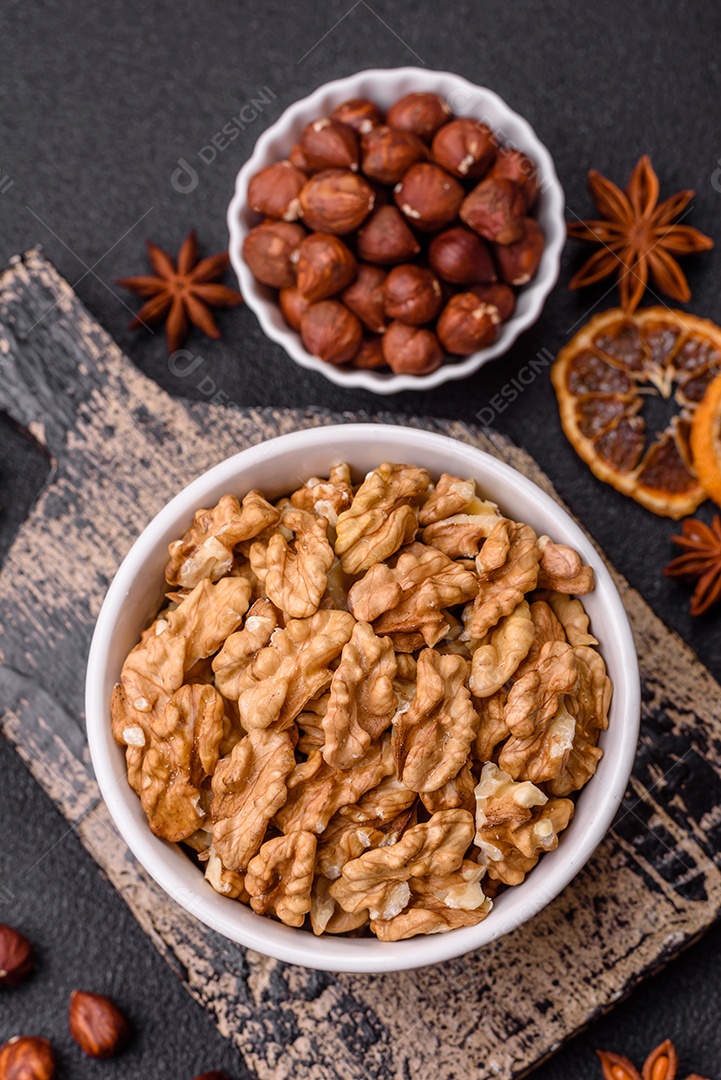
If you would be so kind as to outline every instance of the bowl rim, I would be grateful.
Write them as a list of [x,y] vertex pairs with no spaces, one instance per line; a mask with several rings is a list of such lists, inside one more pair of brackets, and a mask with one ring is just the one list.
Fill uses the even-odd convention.
[[[303,368],[318,372],[338,386],[349,388],[361,388],[383,395],[409,390],[425,390],[470,376],[491,360],[505,354],[513,345],[521,333],[532,326],[540,316],[548,296],[558,280],[562,250],[566,239],[565,199],[552,156],[529,122],[512,108],[492,89],[475,84],[453,72],[408,66],[396,68],[373,68],[324,83],[310,94],[292,103],[257,139],[251,155],[237,173],[234,193],[227,210],[230,260],[247,306],[254,312],[266,336],[283,347],[290,357]],[[554,227],[546,232],[546,243],[538,273],[523,290],[529,304],[528,310],[509,319],[494,345],[454,362],[446,362],[428,375],[391,374],[347,368],[327,363],[307,352],[296,332],[274,320],[278,307],[263,294],[264,287],[256,281],[241,255],[242,243],[248,231],[242,216],[247,207],[247,188],[252,176],[270,162],[266,149],[280,136],[286,135],[294,122],[324,114],[323,104],[329,95],[358,96],[357,87],[368,79],[382,80],[386,85],[414,78],[419,86],[430,89],[441,80],[455,81],[456,88],[472,93],[483,104],[504,115],[504,125],[511,124],[514,129],[513,143],[528,153],[541,171],[545,181],[544,190],[539,197],[547,201],[545,214]]]
[[[556,897],[576,875],[601,843],[622,801],[635,759],[640,725],[640,681],[637,656],[630,624],[614,581],[597,549],[563,506],[517,470],[480,449],[447,436],[409,427],[369,423],[326,425],[280,435],[222,460],[180,490],[151,520],[129,550],[110,584],[97,619],[86,668],[85,710],[90,755],[100,791],[118,831],[140,864],[168,895],[199,920],[232,941],[283,961],[321,970],[375,973],[412,969],[448,960],[487,945],[528,921]],[[467,465],[470,474],[492,468],[515,493],[535,500],[535,505],[557,519],[563,542],[572,544],[595,569],[596,587],[625,660],[619,671],[614,671],[614,705],[619,704],[624,724],[612,733],[613,744],[605,749],[605,781],[596,774],[580,794],[580,799],[593,786],[599,801],[591,826],[582,836],[567,838],[566,859],[561,859],[562,845],[544,858],[558,856],[545,887],[516,895],[507,906],[505,921],[492,915],[478,925],[441,934],[391,943],[376,942],[366,938],[316,937],[309,931],[287,927],[215,892],[177,844],[171,844],[153,835],[118,757],[123,751],[113,741],[106,689],[111,641],[130,587],[170,527],[189,520],[212,488],[227,484],[229,490],[241,491],[243,474],[269,456],[327,446],[338,460],[353,458],[353,448],[380,436],[399,449],[427,454],[431,471],[435,448],[457,454],[459,472]],[[534,881],[532,872],[517,890]],[[120,673],[112,672],[114,683]]]

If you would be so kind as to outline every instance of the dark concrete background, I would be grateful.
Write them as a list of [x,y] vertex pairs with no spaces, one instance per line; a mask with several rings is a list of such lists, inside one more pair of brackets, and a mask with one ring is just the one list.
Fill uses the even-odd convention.
[[[168,370],[162,334],[128,333],[130,297],[113,283],[118,276],[143,272],[146,236],[174,251],[192,226],[208,253],[226,244],[225,210],[237,171],[259,134],[287,105],[326,80],[372,66],[420,65],[453,70],[493,88],[530,120],[554,156],[570,209],[582,217],[591,212],[584,179],[590,165],[623,182],[641,152],[651,153],[665,196],[690,185],[698,192],[688,221],[721,241],[718,114],[721,11],[713,4],[594,2],[477,2],[392,4],[387,0],[248,4],[192,3],[187,0],[90,4],[3,0],[0,47],[0,266],[14,253],[39,243],[93,313],[141,368],[172,393],[202,398],[197,378],[182,380]],[[10,748],[0,745],[3,781],[0,785],[0,919],[23,926],[41,949],[41,971],[27,987],[2,997],[0,1040],[19,1030],[48,1033],[62,1050],[63,1075],[188,1079],[202,1068],[225,1067],[237,1079],[246,1075],[236,1054],[184,992]],[[693,622],[687,614],[688,590],[663,578],[661,568],[673,553],[668,537],[676,529],[595,480],[569,448],[560,430],[553,394],[546,373],[497,419],[497,427],[531,451],[619,569],[720,676],[721,621],[717,614]],[[592,1048],[603,1046],[641,1059],[664,1036],[676,1039],[686,1070],[721,1076],[721,1031],[718,1027],[720,928],[534,1074],[541,1080],[583,1080],[600,1075]],[[202,373],[239,405],[322,406],[337,410],[379,407],[378,399],[361,392],[347,392],[296,366],[262,335],[253,315],[243,308],[220,315],[224,338],[219,344],[194,336],[188,346],[204,357]],[[604,288],[571,296],[564,286],[586,252],[568,245],[560,281],[540,321],[507,356],[471,378],[425,395],[408,393],[381,403],[399,411],[470,420],[540,348],[555,353],[587,315],[616,301]],[[112,992],[127,1010],[138,1034],[125,1056],[108,1066],[81,1061],[64,1034],[66,996],[76,986]],[[42,484],[47,463],[35,448],[0,417],[0,550],[4,552]],[[717,252],[684,262],[694,292],[690,310],[721,321]],[[206,166],[197,154],[260,90],[271,99],[244,131]],[[176,191],[170,179],[181,157],[195,165],[199,183],[189,195]]]

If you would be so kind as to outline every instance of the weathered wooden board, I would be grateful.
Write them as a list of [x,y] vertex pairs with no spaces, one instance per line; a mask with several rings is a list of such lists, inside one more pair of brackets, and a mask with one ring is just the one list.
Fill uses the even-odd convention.
[[[486,950],[431,969],[376,977],[322,974],[281,964],[232,945],[197,923],[163,894],[132,859],[109,819],[89,767],[82,715],[84,664],[94,622],[109,580],[138,531],[179,487],[232,451],[294,428],[355,419],[316,411],[229,410],[174,401],[137,371],[82,307],[67,285],[37,252],[29,252],[0,278],[0,406],[47,447],[54,463],[48,483],[14,543],[0,577],[0,692],[5,733],[176,972],[262,1080],[355,1080],[366,1076],[380,1080],[481,1080],[519,1076],[711,924],[721,907],[721,689],[688,648],[662,625],[638,595],[616,576],[635,630],[644,684],[642,742],[627,798],[612,831],[588,866],[554,903],[527,925]],[[530,458],[500,437],[453,422],[403,419],[380,413],[371,419],[414,424],[481,446],[553,491]]]

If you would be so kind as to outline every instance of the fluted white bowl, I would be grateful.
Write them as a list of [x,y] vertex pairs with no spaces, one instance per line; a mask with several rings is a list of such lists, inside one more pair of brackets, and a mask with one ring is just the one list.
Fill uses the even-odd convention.
[[[127,555],[110,586],[98,618],[88,661],[86,684],[86,715],[91,758],[102,794],[119,831],[141,864],[166,892],[196,918],[233,941],[283,961],[331,971],[381,972],[419,967],[449,959],[485,945],[525,923],[557,896],[587,861],[607,831],[624,795],[635,755],[640,717],[640,683],[633,638],[621,600],[606,566],[586,536],[562,507],[517,471],[470,445],[417,429],[371,424],[352,424],[320,427],[278,437],[246,450],[218,464],[186,487],[149,523]],[[596,589],[583,599],[614,686],[609,727],[599,738],[604,754],[596,774],[579,794],[575,816],[555,851],[545,854],[523,883],[500,894],[485,922],[440,934],[391,943],[370,938],[315,936],[309,931],[287,927],[215,892],[180,846],[164,841],[152,834],[138,798],[127,782],[124,750],[112,740],[109,700],[126,656],[162,603],[168,543],[185,533],[197,508],[214,505],[226,492],[241,497],[254,487],[275,499],[314,475],[327,475],[331,464],[346,460],[358,479],[385,460],[426,467],[435,478],[443,472],[475,478],[483,495],[498,503],[503,512],[578,550],[595,571]]]
[[[470,375],[489,361],[506,353],[521,333],[535,323],[558,277],[561,253],[565,239],[564,195],[550,154],[527,121],[509,107],[493,90],[475,85],[457,74],[410,67],[391,69],[371,69],[323,85],[312,94],[294,103],[259,137],[252,155],[237,174],[235,193],[228,208],[229,254],[245,301],[255,313],[266,335],[284,348],[291,358],[303,367],[316,371],[340,386],[359,387],[384,395],[406,390],[426,390]],[[486,121],[505,145],[514,146],[528,154],[537,165],[540,192],[535,214],[545,236],[545,247],[537,274],[519,293],[513,316],[501,325],[499,336],[493,345],[464,358],[448,359],[434,373],[418,376],[332,365],[307,352],[298,333],[288,326],[279,308],[276,291],[257,282],[241,255],[244,238],[261,219],[248,207],[248,186],[252,177],[261,169],[286,157],[308,122],[328,114],[342,101],[357,97],[369,97],[385,109],[411,91],[429,91],[443,96],[457,115]]]

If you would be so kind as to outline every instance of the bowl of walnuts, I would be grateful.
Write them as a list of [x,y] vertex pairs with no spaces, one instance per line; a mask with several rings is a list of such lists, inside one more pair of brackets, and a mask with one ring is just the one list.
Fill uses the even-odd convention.
[[471,374],[509,349],[520,333],[536,321],[557,278],[565,235],[564,196],[550,155],[528,123],[492,92],[451,73],[403,68],[367,71],[326,84],[293,105],[259,138],[251,158],[240,170],[228,212],[230,257],[244,297],[266,334],[302,366],[319,372],[339,385],[387,394],[409,389],[427,389]]
[[593,853],[612,821],[627,785],[638,739],[640,691],[634,643],[621,600],[602,558],[565,510],[523,475],[470,445],[411,428],[357,424],[324,426],[279,437],[223,461],[184,489],[146,526],[111,583],[97,622],[87,668],[86,711],[91,760],[107,807],[129,848],[170,897],[227,938],[286,962],[336,971],[378,972],[426,966],[486,945],[530,919],[567,885]]

